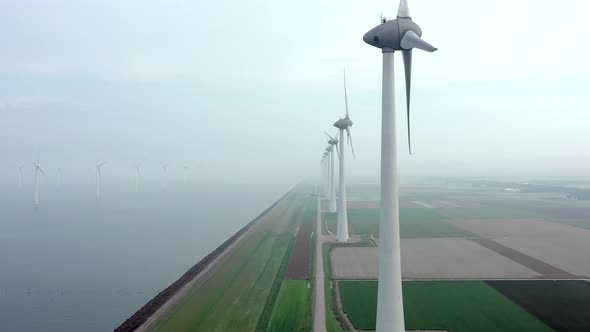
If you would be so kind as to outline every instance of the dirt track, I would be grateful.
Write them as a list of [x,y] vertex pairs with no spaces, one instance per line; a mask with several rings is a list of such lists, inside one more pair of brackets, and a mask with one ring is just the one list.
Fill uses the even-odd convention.
[[311,234],[313,230],[314,223],[304,220],[298,232],[296,242],[290,257],[290,259],[286,274],[286,277],[292,279],[306,279],[309,277],[309,273],[311,254]]

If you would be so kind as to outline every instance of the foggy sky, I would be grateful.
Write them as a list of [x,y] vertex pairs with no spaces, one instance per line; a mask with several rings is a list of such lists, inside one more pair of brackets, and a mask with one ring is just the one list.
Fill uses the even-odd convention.
[[[296,179],[318,173],[318,162],[326,143],[322,131],[335,132],[331,124],[344,114],[342,71],[346,67],[356,160],[348,159],[351,175],[378,175],[380,143],[381,51],[363,43],[362,35],[379,23],[379,14],[395,17],[398,1],[105,1],[0,1],[0,178],[14,178],[19,163],[31,169],[38,152],[43,166],[53,172],[57,167],[93,177],[94,164],[107,160],[113,173],[134,175],[133,165],[146,158],[146,172],[158,174],[161,163],[170,162],[170,172],[180,173],[184,164],[189,164],[199,176],[220,176],[231,171],[238,175]],[[407,149],[401,57],[396,58],[399,154],[402,174],[524,175],[588,175],[590,79],[587,13],[590,7],[586,0],[551,1],[525,0],[514,2],[409,0],[411,15],[424,31],[423,38],[440,49],[437,53],[414,52],[412,118],[414,156],[408,156]]]

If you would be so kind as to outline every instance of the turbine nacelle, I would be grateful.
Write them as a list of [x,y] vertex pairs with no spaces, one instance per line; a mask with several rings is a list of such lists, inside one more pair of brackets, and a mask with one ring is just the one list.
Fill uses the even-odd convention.
[[422,35],[422,31],[418,25],[412,21],[410,17],[404,18],[399,17],[396,19],[387,21],[375,27],[364,35],[363,40],[368,44],[378,48],[399,51],[413,48],[414,47],[407,48],[402,46],[402,41],[409,31],[410,31],[419,37]]
[[339,129],[345,130],[350,127],[352,127],[353,123],[351,119],[350,121],[350,118],[343,118],[345,119],[340,119],[333,124],[333,126]]

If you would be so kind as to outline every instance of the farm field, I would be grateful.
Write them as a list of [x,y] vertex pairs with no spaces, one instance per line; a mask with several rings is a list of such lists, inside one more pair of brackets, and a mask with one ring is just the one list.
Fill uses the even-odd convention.
[[[417,208],[400,208],[400,230],[402,238],[422,238],[445,237],[464,237],[475,236],[467,231],[456,227],[447,222],[445,217],[433,209],[416,207]],[[379,218],[380,210],[371,208],[357,208],[348,210],[349,227],[351,234],[368,235],[379,237]],[[334,234],[336,233],[336,213],[323,213],[325,221],[329,230]]]
[[301,218],[303,198],[300,190],[289,195],[255,225],[231,252],[227,252],[227,259],[212,270],[209,277],[197,283],[174,305],[164,312],[147,331],[233,331],[254,330],[264,309],[276,278],[283,261],[290,242]]
[[486,238],[493,239],[499,244],[517,251],[534,259],[544,262],[567,272],[572,275],[590,277],[590,265],[587,254],[590,250],[590,230],[567,225],[539,220],[520,220],[495,220],[491,221],[469,220],[452,222],[457,226]]
[[590,283],[585,281],[488,281],[487,283],[508,298],[517,303],[558,332],[563,331],[579,332],[590,331]]
[[[478,281],[412,281],[403,283],[406,329],[439,329],[457,332],[548,332],[553,330],[519,306],[511,301],[484,282]],[[356,328],[363,330],[375,330],[375,325],[377,294],[377,281],[339,281],[343,308]]]
[[279,294],[274,305],[272,315],[268,326],[266,332],[299,332],[306,324],[305,320],[308,301],[310,294],[310,289],[308,289],[308,282],[301,280],[285,280],[282,284]]
[[[402,239],[402,277],[406,279],[467,279],[532,278],[542,277],[541,274],[488,249],[470,240],[458,238],[437,238],[427,239],[421,238],[419,239]],[[378,275],[378,263],[379,247],[335,247],[331,253],[331,258],[333,278],[340,279],[376,279]]]

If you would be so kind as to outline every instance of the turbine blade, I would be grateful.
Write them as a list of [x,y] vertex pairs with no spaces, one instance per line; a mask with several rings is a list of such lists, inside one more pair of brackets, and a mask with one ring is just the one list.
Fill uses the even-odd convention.
[[333,137],[328,134],[328,133],[324,131],[324,134],[330,139],[335,139]]
[[336,149],[337,155],[340,160],[340,154],[339,150],[338,145],[334,145],[334,146]]
[[44,175],[42,176],[46,176],[46,174],[45,174],[40,166],[37,166],[38,170]]
[[407,118],[408,140],[409,155],[413,154],[412,153],[411,146],[411,138],[410,129],[411,131],[410,122],[410,113],[411,79],[412,57],[412,49],[408,50],[404,50],[402,51],[405,73],[406,94],[407,114]]
[[347,136],[348,142],[351,148],[351,151],[354,159],[356,159],[353,145],[351,136],[351,132],[350,127],[347,127],[346,132],[347,130]]
[[346,113],[345,118],[348,119],[349,119],[349,112],[347,96],[346,76],[346,73],[344,70],[344,89],[345,105]]
[[399,45],[404,49],[408,50],[416,48],[429,52],[433,52],[438,49],[434,47],[427,42],[422,39],[413,31],[410,30],[405,33]]
[[401,18],[410,17],[409,8],[407,2],[407,0],[401,0],[400,3],[400,5],[398,11],[397,17],[403,17]]

